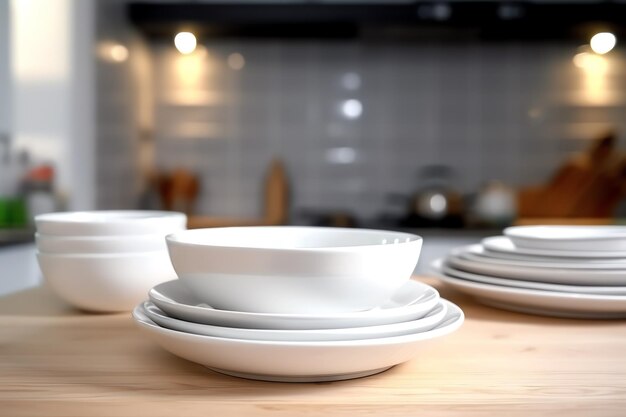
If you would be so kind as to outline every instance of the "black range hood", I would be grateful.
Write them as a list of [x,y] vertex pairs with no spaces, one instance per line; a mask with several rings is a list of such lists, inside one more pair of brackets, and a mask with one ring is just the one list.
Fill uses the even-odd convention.
[[596,30],[611,30],[620,34],[626,27],[626,3],[598,1],[582,2],[532,2],[472,1],[384,3],[298,2],[275,3],[154,2],[133,2],[128,4],[128,14],[131,21],[150,37],[170,36],[181,29],[191,29],[201,36],[274,37],[388,37],[411,38],[429,37],[434,34],[458,36],[468,35],[486,39],[527,39],[570,38],[576,34],[586,36]]

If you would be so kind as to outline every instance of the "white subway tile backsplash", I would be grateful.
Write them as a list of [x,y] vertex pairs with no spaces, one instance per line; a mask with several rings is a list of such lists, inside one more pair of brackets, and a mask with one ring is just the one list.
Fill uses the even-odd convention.
[[[204,43],[205,52],[184,58],[166,43],[151,44],[156,167],[167,170],[186,166],[201,177],[202,189],[196,211],[209,215],[252,216],[261,215],[263,179],[272,158],[283,158],[291,181],[293,209],[345,210],[366,218],[405,208],[389,202],[389,193],[410,194],[420,186],[419,169],[427,165],[444,164],[454,168],[456,175],[451,182],[463,193],[472,193],[488,180],[498,179],[515,186],[537,183],[546,179],[566,156],[587,146],[587,140],[609,126],[625,129],[626,62],[620,50],[613,54],[614,67],[605,81],[614,93],[601,108],[588,101],[589,88],[580,69],[571,63],[577,48],[565,44],[463,43],[396,44],[383,41],[373,42],[298,40],[216,40]],[[118,88],[103,96],[99,106],[107,111],[99,119],[101,150],[109,161],[117,160],[116,154],[133,155],[134,146],[119,139],[130,130],[116,129],[114,122],[133,110],[121,103]],[[119,199],[133,192],[112,190],[122,182],[121,174],[101,175],[102,188]],[[98,91],[108,89],[122,77],[108,70],[99,75]],[[240,70],[228,65],[228,56],[234,53],[241,54]]]

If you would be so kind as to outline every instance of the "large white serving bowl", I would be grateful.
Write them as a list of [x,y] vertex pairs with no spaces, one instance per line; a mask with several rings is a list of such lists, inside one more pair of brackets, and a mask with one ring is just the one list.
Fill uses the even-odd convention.
[[67,236],[113,236],[126,235],[169,234],[186,228],[187,219],[185,214],[176,212],[158,211],[125,210],[121,211],[108,211],[103,211],[63,212],[43,214],[35,217],[37,231],[41,234]]
[[545,249],[552,250],[589,252],[606,251],[626,251],[626,226],[565,226],[552,225],[548,226],[525,226],[509,227],[504,230],[504,235],[510,238],[515,245],[524,248],[540,250]]
[[145,299],[147,294],[152,287],[162,282],[174,279],[176,275],[172,267],[166,251],[124,254],[76,255],[67,255],[38,253],[37,256],[44,278],[57,295],[74,306],[81,309],[98,312],[108,312],[131,311],[135,305]]
[[102,254],[131,253],[157,251],[166,251],[165,234],[135,235],[111,236],[64,236],[46,235],[39,233],[35,233],[36,245],[39,252],[53,254]]
[[382,304],[393,295],[396,290],[409,280],[418,260],[423,238],[412,234],[388,231],[355,229],[280,226],[269,227],[239,227],[190,230],[168,235],[166,239],[171,259],[179,278],[201,300],[217,309],[264,313],[319,314],[367,310]]
[[246,340],[199,335],[167,329],[156,324],[147,316],[142,306],[137,306],[133,312],[133,318],[143,332],[166,350],[177,356],[203,365],[218,372],[239,377],[271,381],[300,382],[335,381],[372,375],[421,355],[426,361],[425,350],[434,347],[435,339],[450,334],[459,328],[464,320],[463,312],[454,304],[448,303],[447,312],[441,323],[431,330],[423,332],[419,331],[401,336],[339,341],[301,342]]

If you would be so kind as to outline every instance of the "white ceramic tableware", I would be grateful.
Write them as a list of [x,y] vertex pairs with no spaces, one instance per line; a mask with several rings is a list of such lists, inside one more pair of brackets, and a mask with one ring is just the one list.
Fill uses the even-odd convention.
[[546,261],[542,259],[537,260],[495,259],[485,255],[481,245],[468,245],[450,250],[450,257],[477,263],[481,263],[520,268],[555,268],[573,270],[619,270],[626,271],[626,263],[613,261],[611,262],[604,262],[597,260],[593,262],[587,262],[584,260],[561,258],[547,258],[551,261]]
[[575,258],[626,258],[626,251],[575,251],[567,250],[545,249],[534,249],[515,246],[511,240],[505,236],[496,236],[483,239],[481,242],[486,249],[492,251],[504,253],[510,253],[516,255],[526,255],[548,257]]
[[480,244],[464,246],[458,256],[477,261],[492,263],[515,264],[521,266],[535,266],[577,268],[582,268],[617,269],[621,268],[626,269],[626,258],[576,258],[537,256],[490,251]]
[[553,225],[549,226],[525,226],[509,227],[504,230],[504,235],[510,238],[515,246],[539,250],[547,249],[552,250],[583,251],[626,251],[626,226],[568,226]]
[[367,311],[346,313],[301,315],[297,314],[270,314],[223,310],[215,309],[205,304],[200,300],[178,280],[174,280],[157,285],[149,291],[149,298],[158,307],[171,317],[186,321],[220,326],[256,329],[309,330],[320,329],[331,329],[382,325],[415,320],[423,317],[438,304],[439,293],[433,288],[425,284],[411,280],[406,283],[388,300],[379,307]]
[[78,308],[91,311],[102,312],[131,311],[137,303],[143,300],[150,289],[159,283],[170,280],[176,277],[166,252],[160,251],[153,252],[121,254],[77,255],[43,254],[38,252],[37,257],[45,280],[56,293],[63,299]]
[[166,234],[186,229],[186,214],[175,212],[128,210],[126,211],[94,211],[49,213],[36,216],[35,221],[38,233],[46,235],[65,236],[111,236],[157,234]]
[[178,232],[166,237],[169,253],[178,276],[198,297],[215,308],[230,310],[265,313],[317,314],[359,311],[370,309],[385,302],[399,288],[409,280],[418,260],[423,238],[407,233],[374,230],[310,227],[275,226],[271,227],[240,227],[201,229]]
[[363,377],[381,372],[393,366],[421,355],[425,348],[434,346],[434,339],[450,334],[462,325],[464,318],[463,312],[451,302],[444,320],[433,330],[400,336],[359,340],[314,342],[261,341],[214,337],[181,332],[160,327],[147,317],[141,305],[133,310],[133,318],[143,332],[166,350],[177,356],[203,365],[218,372],[239,377],[271,381],[298,382],[332,381]]
[[588,269],[523,266],[508,264],[490,263],[465,259],[455,255],[454,250],[451,255],[447,257],[446,262],[453,267],[468,272],[505,278],[558,284],[575,285],[618,286],[626,286],[626,269]]
[[568,318],[606,319],[617,318],[626,318],[626,296],[612,295],[602,295],[580,294],[519,288],[475,282],[446,275],[440,275],[438,278],[453,289],[467,294],[474,297],[483,304],[498,308],[517,312]]
[[42,253],[59,254],[92,254],[142,252],[161,251],[167,256],[166,251],[165,234],[137,235],[111,236],[66,236],[44,235],[36,232],[35,236],[37,249]]
[[398,336],[426,331],[430,330],[438,325],[443,319],[447,311],[448,303],[441,299],[438,304],[422,318],[405,322],[395,323],[386,325],[357,327],[337,329],[295,330],[254,329],[226,327],[194,323],[176,319],[168,316],[151,302],[147,301],[143,305],[144,311],[149,318],[162,327],[183,332],[210,336],[251,340],[288,341],[327,341],[352,340]]
[[550,291],[585,294],[622,295],[626,295],[626,286],[609,286],[571,285],[551,284],[541,282],[509,279],[493,276],[470,273],[447,266],[444,261],[440,259],[433,262],[431,265],[433,272],[438,275],[445,275],[472,281],[495,285]]

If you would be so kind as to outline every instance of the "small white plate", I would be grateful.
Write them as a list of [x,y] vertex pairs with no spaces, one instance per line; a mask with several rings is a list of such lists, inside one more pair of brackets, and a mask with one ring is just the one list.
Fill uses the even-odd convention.
[[621,270],[626,272],[626,263],[613,261],[595,260],[593,262],[583,261],[577,259],[559,258],[547,258],[549,261],[542,258],[529,260],[509,259],[495,258],[485,255],[485,251],[481,244],[474,244],[453,249],[450,253],[452,256],[474,262],[479,262],[483,263],[516,267],[545,268],[554,268],[582,270]]
[[468,272],[505,278],[548,283],[571,285],[623,286],[626,286],[626,269],[573,269],[546,267],[537,267],[510,265],[472,261],[452,254],[447,257],[447,263],[454,268]]
[[573,251],[549,249],[536,249],[517,247],[513,243],[507,236],[496,236],[483,239],[481,242],[485,248],[491,251],[516,254],[549,257],[582,258],[626,258],[626,251]]
[[435,307],[439,299],[439,294],[435,289],[425,284],[415,281],[410,281],[403,285],[389,301],[380,307],[371,310],[356,312],[320,315],[272,314],[221,310],[215,309],[201,302],[178,280],[173,280],[158,285],[149,291],[149,298],[155,305],[171,317],[190,322],[221,326],[253,329],[296,330],[333,329],[390,324],[422,318]]
[[141,305],[137,306],[133,312],[133,318],[140,328],[144,332],[164,349],[177,356],[202,365],[221,373],[244,378],[271,381],[294,382],[311,382],[344,380],[372,375],[386,370],[393,366],[407,361],[421,354],[423,348],[433,348],[430,340],[450,334],[461,326],[464,320],[463,312],[456,305],[449,303],[446,315],[441,323],[433,330],[401,336],[360,340],[315,342],[258,341],[224,338],[191,334],[168,329],[159,326],[147,317]]
[[439,303],[423,318],[409,321],[385,325],[335,329],[303,330],[280,330],[236,328],[194,323],[180,320],[167,316],[150,301],[143,303],[144,311],[149,318],[162,327],[183,332],[201,335],[239,339],[275,341],[321,341],[354,340],[398,336],[431,330],[441,322],[446,314],[448,303],[440,299]]
[[518,288],[475,282],[446,275],[440,275],[438,278],[447,285],[456,290],[474,297],[483,304],[506,310],[531,314],[570,318],[605,319],[626,318],[626,296],[594,295],[567,293]]
[[525,226],[511,227],[504,229],[504,234],[510,238],[515,246],[532,249],[543,250],[543,249],[554,250],[581,251],[587,252],[592,251],[626,251],[626,226],[558,226]]
[[445,264],[444,260],[438,259],[431,264],[433,271],[439,275],[445,275],[454,277],[488,284],[540,290],[584,294],[619,295],[626,296],[626,287],[620,286],[583,286],[552,284],[532,281],[518,280],[514,280],[493,276],[476,274],[453,268]]

